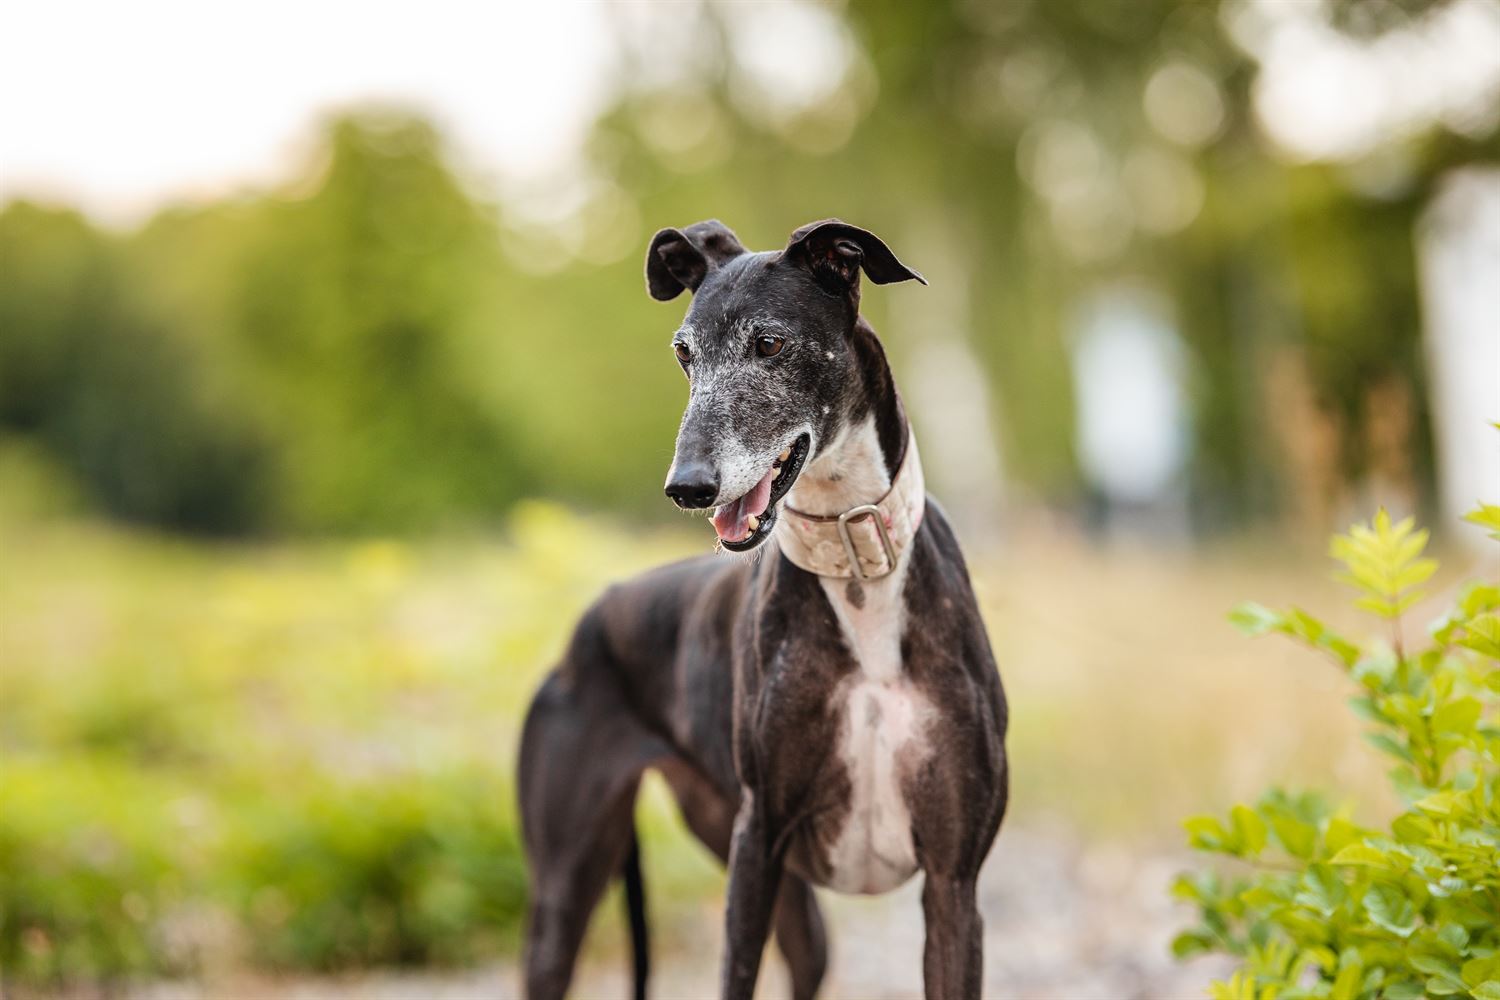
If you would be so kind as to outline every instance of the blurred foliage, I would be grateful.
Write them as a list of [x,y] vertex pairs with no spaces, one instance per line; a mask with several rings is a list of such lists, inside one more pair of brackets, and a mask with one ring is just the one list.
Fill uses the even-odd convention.
[[[0,439],[0,553],[0,961],[10,986],[46,993],[165,971],[223,993],[236,976],[424,961],[463,962],[513,956],[521,890],[509,778],[522,710],[582,610],[606,582],[711,546],[712,530],[699,520],[674,533],[655,533],[531,501],[515,505],[501,536],[237,543],[179,537],[80,517],[45,450]],[[1017,551],[968,550],[978,595],[1019,711],[1007,740],[1017,761],[1017,829],[1080,837],[1130,871],[1134,847],[1170,836],[1179,816],[1218,794],[1249,792],[1267,782],[1339,783],[1379,806],[1379,773],[1341,759],[1354,725],[1337,716],[1337,686],[1244,647],[1213,623],[1213,612],[1247,585],[1317,603],[1323,584],[1254,550],[1165,560],[1158,550],[1110,555],[1037,531]],[[663,943],[703,940],[691,932],[720,914],[721,866],[682,825],[669,790],[654,776],[647,781],[637,812],[653,922]],[[590,941],[610,952],[628,941],[616,899],[601,906]],[[1233,730],[1204,705],[1235,705]],[[1172,607],[1170,629],[1142,610]],[[1088,732],[1092,738],[1058,744],[1057,732]]]
[[[1044,503],[1077,502],[1069,341],[1090,291],[1124,281],[1162,291],[1188,351],[1195,430],[1189,493],[1197,523],[1209,529],[1284,510],[1292,433],[1275,433],[1281,407],[1266,373],[1289,356],[1335,439],[1334,476],[1353,483],[1372,470],[1372,423],[1394,421],[1418,491],[1431,475],[1412,245],[1413,225],[1437,178],[1454,165],[1496,161],[1497,141],[1430,129],[1349,166],[1291,164],[1272,152],[1250,109],[1255,64],[1225,28],[1246,5],[1166,0],[908,4],[809,5],[785,30],[822,26],[825,44],[798,48],[826,62],[780,79],[754,67],[787,11],[703,4],[618,12],[619,87],[576,169],[489,203],[432,126],[398,111],[365,111],[326,123],[316,149],[281,187],[164,211],[135,233],[104,232],[73,212],[16,201],[0,213],[0,430],[27,435],[57,457],[89,502],[121,518],[218,533],[414,530],[495,520],[521,496],[546,495],[617,509],[656,512],[682,385],[665,347],[677,309],[648,302],[640,286],[640,251],[655,226],[721,216],[752,246],[775,247],[800,222],[835,214],[878,230],[936,281],[923,300],[956,329],[928,330],[868,299],[899,368],[933,336],[960,337],[986,372],[1006,472]],[[1358,37],[1403,29],[1431,5],[1344,0],[1326,14]],[[1406,405],[1393,414],[1373,385],[1395,386]]]
[[17,202],[0,215],[0,417],[5,426],[30,433],[69,468],[101,506],[121,516],[195,529],[248,524],[255,498],[244,486],[255,481],[259,454],[236,409],[214,395],[181,332],[152,321],[125,274],[123,249],[72,212],[54,212]]
[[0,967],[21,982],[39,984],[116,979],[125,975],[159,972],[167,968],[161,921],[191,887],[192,873],[187,868],[195,846],[183,840],[184,831],[171,821],[173,794],[182,790],[132,767],[86,757],[52,761],[12,759],[8,753],[0,788]]
[[526,898],[526,876],[509,787],[489,771],[347,785],[322,779],[275,787],[236,817],[223,863],[235,907],[244,922],[253,960],[272,967],[325,970],[395,964],[454,964],[513,950]]
[[507,783],[486,772],[395,773],[367,782],[307,771],[279,772],[253,762],[183,772],[149,767],[104,755],[48,754],[8,762],[0,794],[0,965],[19,982],[34,985],[114,983],[133,976],[186,974],[208,962],[247,962],[274,969],[328,970],[403,964],[453,964],[513,951],[525,905],[526,877]]
[[17,203],[0,216],[0,255],[8,262],[0,292],[0,371],[5,372],[0,416],[12,427],[33,432],[70,467],[101,506],[125,517],[176,527],[220,531],[428,526],[447,518],[501,509],[517,496],[520,479],[500,414],[484,406],[474,386],[462,338],[482,322],[499,251],[492,221],[462,191],[442,162],[437,138],[419,122],[373,117],[330,126],[322,169],[303,180],[314,188],[300,197],[274,195],[200,209],[167,211],[138,233],[117,239],[95,231],[75,215]]
[[[631,542],[553,506],[522,504],[511,517],[514,543],[414,548],[389,540],[290,548],[193,544],[44,516],[45,491],[26,513],[1,515],[0,669],[0,965],[7,983],[44,989],[250,964],[273,969],[326,970],[393,964],[469,962],[514,951],[527,890],[509,777],[522,707],[537,679],[566,641],[571,620],[605,582],[681,549],[649,534]],[[679,853],[667,890],[695,899],[711,866],[686,864]],[[648,797],[644,824],[655,831],[669,812],[660,797]],[[671,855],[687,835],[653,840]],[[0,447],[0,466],[29,464]],[[46,481],[39,471],[12,480]]]
[[[1356,825],[1347,809],[1334,809],[1317,796],[1271,792],[1253,806],[1235,805],[1227,822],[1206,815],[1186,822],[1192,847],[1247,862],[1253,873],[1231,879],[1211,871],[1183,877],[1177,892],[1201,907],[1202,924],[1180,935],[1173,946],[1179,955],[1222,950],[1242,959],[1241,969],[1213,990],[1221,1000],[1316,997],[1412,999],[1433,995],[1500,999],[1500,585],[1479,581],[1464,588],[1451,612],[1432,626],[1430,643],[1407,644],[1401,617],[1419,598],[1437,563],[1421,556],[1428,537],[1407,519],[1395,524],[1383,509],[1371,522],[1334,539],[1331,551],[1346,569],[1340,577],[1361,592],[1356,604],[1389,626],[1391,639],[1360,647],[1301,610],[1278,612],[1253,604],[1236,609],[1233,619],[1250,634],[1285,633],[1330,656],[1359,687],[1350,705],[1373,726],[1366,739],[1396,764],[1389,777],[1407,805],[1385,831]],[[1500,510],[1482,506],[1469,519],[1500,529]]]

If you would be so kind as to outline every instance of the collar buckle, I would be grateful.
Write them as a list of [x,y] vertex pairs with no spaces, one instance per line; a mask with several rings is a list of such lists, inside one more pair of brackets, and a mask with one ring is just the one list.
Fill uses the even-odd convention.
[[[861,581],[875,580],[890,574],[895,569],[897,561],[896,554],[880,509],[876,504],[866,504],[851,509],[839,515],[836,523],[838,532],[848,559],[852,576]],[[883,572],[871,574],[865,572],[860,562],[849,527],[849,522],[867,516],[873,518],[888,565]]]

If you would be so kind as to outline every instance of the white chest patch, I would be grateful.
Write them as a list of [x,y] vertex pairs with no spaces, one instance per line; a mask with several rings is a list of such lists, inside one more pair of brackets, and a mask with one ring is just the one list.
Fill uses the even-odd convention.
[[907,683],[860,680],[846,686],[840,755],[850,781],[850,809],[828,855],[828,886],[840,892],[870,894],[887,892],[904,883],[917,869],[910,814],[902,786],[902,776],[923,753],[926,703]]
[[885,579],[862,583],[863,605],[850,599],[848,580],[821,579],[858,669],[836,692],[832,710],[842,713],[838,751],[850,783],[850,808],[828,854],[828,886],[840,892],[873,894],[888,891],[904,883],[917,869],[909,809],[901,783],[927,752],[926,727],[932,707],[903,675],[900,645],[905,616],[903,594],[905,562]]

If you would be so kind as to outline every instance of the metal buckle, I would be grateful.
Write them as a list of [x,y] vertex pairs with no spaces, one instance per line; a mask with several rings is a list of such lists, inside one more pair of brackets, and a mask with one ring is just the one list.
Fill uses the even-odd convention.
[[[862,582],[881,578],[894,570],[896,563],[896,556],[883,518],[877,505],[870,504],[853,508],[840,515],[837,520],[837,529],[843,544],[853,575]],[[867,575],[860,564],[848,526],[849,520],[866,515],[873,516],[877,529],[877,534],[882,544],[887,560],[887,568],[885,572],[874,575]]]

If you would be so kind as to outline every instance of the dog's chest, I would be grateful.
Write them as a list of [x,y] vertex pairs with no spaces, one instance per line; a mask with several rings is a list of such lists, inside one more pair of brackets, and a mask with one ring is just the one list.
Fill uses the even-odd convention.
[[882,580],[860,584],[861,600],[854,600],[846,580],[822,580],[857,669],[835,688],[828,709],[837,715],[835,751],[847,781],[847,810],[834,810],[816,836],[824,846],[825,884],[838,891],[853,893],[880,893],[901,885],[918,869],[905,787],[926,755],[931,706],[906,676],[902,665],[901,636],[906,621],[902,601],[902,571]]

